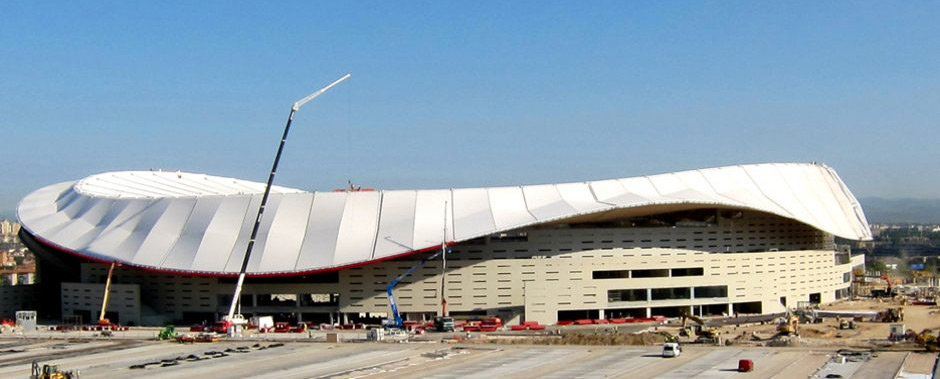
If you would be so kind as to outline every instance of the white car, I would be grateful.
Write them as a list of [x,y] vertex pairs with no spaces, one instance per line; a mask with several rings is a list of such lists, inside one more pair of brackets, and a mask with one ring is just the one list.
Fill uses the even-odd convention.
[[678,357],[681,352],[681,348],[678,343],[672,342],[667,342],[663,344],[662,357]]

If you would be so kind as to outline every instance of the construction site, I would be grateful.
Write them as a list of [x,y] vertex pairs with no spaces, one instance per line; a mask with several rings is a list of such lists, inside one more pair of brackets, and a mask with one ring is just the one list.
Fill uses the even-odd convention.
[[[892,283],[891,278],[879,281],[857,280],[858,291],[882,297],[859,296],[822,306],[803,304],[787,314],[700,318],[691,314],[672,318],[585,320],[546,326],[535,323],[508,325],[492,319],[435,320],[426,324],[410,323],[403,329],[376,326],[330,325],[250,325],[234,334],[201,325],[172,327],[115,327],[111,325],[76,327],[5,322],[0,335],[0,377],[87,378],[124,376],[179,377],[213,373],[223,369],[232,377],[292,378],[419,377],[545,377],[718,378],[742,376],[768,378],[935,378],[940,322],[936,286]],[[668,354],[664,348],[674,344],[682,354]]]

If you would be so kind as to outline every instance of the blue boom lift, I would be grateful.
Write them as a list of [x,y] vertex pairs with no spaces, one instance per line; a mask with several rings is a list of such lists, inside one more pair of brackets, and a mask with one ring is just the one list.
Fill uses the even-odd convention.
[[416,265],[412,267],[391,281],[386,287],[389,303],[391,307],[393,318],[388,321],[391,322],[385,325],[388,327],[402,329],[404,328],[404,322],[400,314],[393,294],[393,290],[401,280],[413,273],[414,271],[423,266],[429,261],[433,260],[444,252],[443,248],[442,250],[437,252],[430,256],[424,259]]

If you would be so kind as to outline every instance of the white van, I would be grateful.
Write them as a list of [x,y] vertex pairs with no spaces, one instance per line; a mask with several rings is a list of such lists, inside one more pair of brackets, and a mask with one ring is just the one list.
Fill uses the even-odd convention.
[[678,343],[672,342],[667,342],[663,344],[663,348],[662,357],[678,357],[681,352],[681,348]]

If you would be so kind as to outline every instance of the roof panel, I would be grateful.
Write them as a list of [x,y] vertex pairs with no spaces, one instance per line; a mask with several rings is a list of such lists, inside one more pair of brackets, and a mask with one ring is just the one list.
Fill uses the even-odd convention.
[[533,186],[524,186],[522,187],[526,202],[529,212],[538,219],[551,219],[565,216],[574,213],[575,209],[563,199],[555,185],[537,185]]
[[373,255],[377,230],[381,195],[377,192],[351,192],[345,206],[338,234],[335,257],[335,262],[351,262],[368,261]]
[[598,200],[603,202],[614,203],[610,200],[628,195],[627,191],[619,180],[612,179],[608,180],[594,181],[589,183],[592,191]]
[[588,183],[567,183],[555,185],[558,191],[563,200],[567,203],[577,212],[587,212],[601,208],[609,207],[607,205],[597,202]]
[[147,229],[138,229],[145,235],[133,259],[135,263],[146,266],[161,267],[162,263],[172,247],[177,241],[196,203],[196,198],[187,198],[180,201],[160,200],[168,202],[165,209],[158,214],[154,214],[153,223],[140,225],[148,225]]
[[336,263],[334,258],[337,239],[347,197],[346,193],[327,192],[315,194],[306,230],[305,238],[295,266],[299,268],[318,267],[330,267]]
[[619,180],[629,194],[642,198],[651,203],[654,202],[667,201],[672,200],[661,195],[648,177],[639,177],[635,178],[631,178],[619,179]]
[[[262,194],[251,195],[248,206],[244,210],[244,215],[234,244],[227,257],[221,256],[219,257],[224,260],[224,271],[231,273],[239,273],[243,264],[248,242],[256,220],[262,198]],[[252,246],[253,252],[256,246]]]
[[[417,192],[415,211],[415,220],[413,249],[421,249],[436,245],[440,245],[444,236],[445,210],[445,202],[452,205],[453,201],[450,190],[428,190]],[[453,240],[453,214],[449,210],[446,215],[446,221],[448,225],[448,240]]]
[[[255,213],[257,209],[257,203],[253,204],[256,208],[248,208],[252,200],[251,196],[241,195],[242,196],[221,197],[222,200],[207,226],[200,242],[194,254],[191,264],[192,271],[219,272],[224,271],[226,264],[231,256],[243,225],[248,221],[253,222]],[[249,217],[249,209],[253,210]],[[237,264],[242,264],[240,259]],[[241,252],[245,252],[243,247]],[[239,254],[239,258],[244,256]]]
[[102,200],[86,202],[83,206],[78,218],[73,219],[52,238],[61,241],[61,246],[69,249],[78,250],[87,248],[88,243],[94,240],[104,227],[100,224],[108,213],[115,200],[107,199]]
[[[467,239],[490,233],[496,229],[490,203],[488,192],[486,188],[476,188],[472,189],[458,189],[453,191],[453,201],[451,208],[455,219],[453,232],[457,240]],[[444,215],[442,213],[441,221]]]
[[536,221],[535,217],[529,213],[526,205],[526,201],[521,187],[503,187],[499,188],[488,188],[488,197],[496,229],[507,229],[522,225]]
[[[155,255],[153,251],[142,250],[141,246],[151,233],[154,227],[167,209],[175,202],[170,199],[160,199],[148,204],[146,208],[130,222],[123,226],[129,229],[127,234],[119,243],[112,254],[116,254],[126,260],[138,264],[143,265],[144,263],[136,259],[142,251],[146,254]],[[105,256],[110,252],[103,252]],[[162,260],[162,255],[157,258]]]
[[[155,212],[161,212],[166,202],[157,205],[155,201],[131,201],[119,200],[119,203],[112,206],[109,213],[102,221],[102,231],[94,240],[89,242],[86,252],[98,256],[110,256],[127,261],[132,258],[135,250],[121,250],[121,246],[131,246],[135,248],[141,241],[137,240],[130,244],[126,244],[128,239],[132,237],[141,217],[147,210],[156,205],[162,207]],[[143,235],[138,233],[137,238]]]
[[413,243],[414,239],[414,230],[416,191],[385,191],[382,196],[379,229],[377,234],[373,258],[376,259],[400,254],[414,249]]
[[200,244],[213,218],[222,202],[222,197],[206,197],[204,198],[198,198],[189,218],[182,229],[176,242],[160,265],[162,267],[191,267]]
[[271,224],[262,253],[259,257],[259,265],[257,271],[261,272],[282,271],[290,271],[294,270],[304,240],[306,236],[306,226],[311,212],[311,208],[314,196],[311,192],[296,196],[282,197],[275,212],[271,217]]

